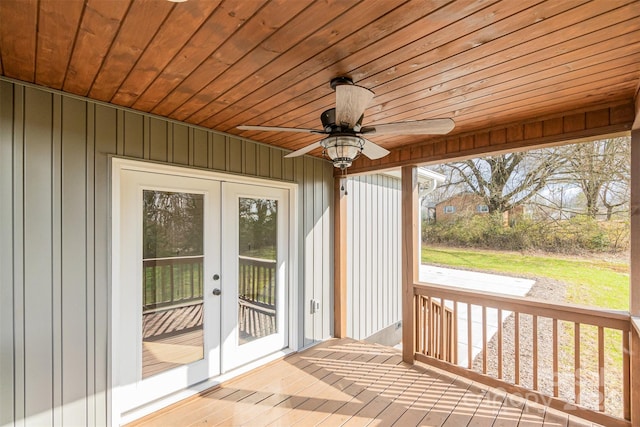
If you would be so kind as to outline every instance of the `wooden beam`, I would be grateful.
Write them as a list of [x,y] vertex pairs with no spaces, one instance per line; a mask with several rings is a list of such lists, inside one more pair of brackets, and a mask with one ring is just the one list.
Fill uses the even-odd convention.
[[343,180],[337,177],[334,180],[334,336],[338,338],[346,338],[347,332],[347,265],[346,261],[347,255],[347,199],[344,191],[341,190]]
[[570,112],[557,116],[548,116],[468,133],[463,133],[428,139],[421,143],[392,149],[390,154],[384,158],[372,161],[363,156],[356,160],[349,170],[350,175],[411,165],[419,165],[477,157],[482,155],[516,151],[588,140],[604,135],[610,135],[630,131],[636,118],[636,106],[633,100],[617,104]]
[[415,346],[415,310],[413,287],[418,278],[418,191],[417,168],[413,166],[402,166],[402,226],[401,230],[402,244],[402,334],[403,361],[412,364],[414,360]]
[[636,91],[635,98],[635,118],[632,127],[633,130],[637,130],[640,129],[640,83],[639,83]]

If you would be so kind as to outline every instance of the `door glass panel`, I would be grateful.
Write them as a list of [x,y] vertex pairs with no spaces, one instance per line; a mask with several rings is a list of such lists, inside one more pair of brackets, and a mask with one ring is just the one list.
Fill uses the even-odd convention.
[[142,378],[202,359],[204,355],[203,320],[203,278],[204,198],[203,194],[196,194],[143,190],[143,273],[142,284],[143,300],[142,315],[143,323],[142,332]]
[[276,295],[277,237],[277,200],[258,198],[239,198],[239,244],[238,309],[239,317],[238,322],[239,344],[241,345],[277,332],[276,311]]

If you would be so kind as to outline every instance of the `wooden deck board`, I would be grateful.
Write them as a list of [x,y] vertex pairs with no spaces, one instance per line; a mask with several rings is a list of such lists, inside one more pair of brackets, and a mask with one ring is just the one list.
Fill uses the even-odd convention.
[[573,427],[594,425],[576,417],[558,412],[438,369],[419,364],[411,366],[402,362],[401,353],[394,349],[351,340],[330,340],[303,352],[290,356],[204,392],[198,396],[176,404],[134,422],[132,426],[216,425],[285,426],[299,425],[346,426],[480,426]]

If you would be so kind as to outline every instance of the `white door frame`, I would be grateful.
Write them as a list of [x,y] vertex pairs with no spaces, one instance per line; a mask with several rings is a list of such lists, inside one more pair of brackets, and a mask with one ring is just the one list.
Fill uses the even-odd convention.
[[115,157],[111,157],[111,252],[111,285],[109,291],[109,324],[110,330],[108,347],[109,351],[108,369],[110,370],[107,393],[107,401],[110,406],[110,424],[117,425],[124,421],[128,422],[176,401],[180,400],[246,371],[254,368],[278,356],[277,354],[248,364],[221,376],[214,378],[141,407],[123,417],[119,400],[123,397],[120,388],[120,375],[117,361],[122,345],[117,325],[119,317],[119,299],[121,295],[120,273],[121,269],[119,253],[122,247],[121,230],[122,222],[120,217],[121,199],[122,172],[127,170],[180,176],[284,189],[288,191],[289,200],[288,207],[289,225],[288,246],[288,298],[288,348],[292,351],[299,350],[298,332],[302,311],[295,303],[298,299],[298,267],[298,232],[297,197],[298,185],[294,183],[235,175],[206,170]]

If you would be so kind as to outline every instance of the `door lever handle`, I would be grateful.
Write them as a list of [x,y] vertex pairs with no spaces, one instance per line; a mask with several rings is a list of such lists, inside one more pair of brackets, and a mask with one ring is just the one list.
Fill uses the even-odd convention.
[[214,288],[212,292],[213,294],[213,295],[217,296],[221,295],[221,290],[218,288]]

